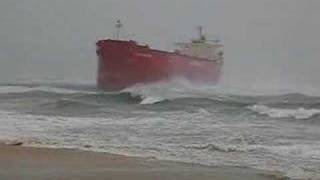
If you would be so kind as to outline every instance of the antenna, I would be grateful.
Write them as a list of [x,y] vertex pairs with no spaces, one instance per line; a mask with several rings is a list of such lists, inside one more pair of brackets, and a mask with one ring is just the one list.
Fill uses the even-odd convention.
[[115,25],[116,29],[116,39],[119,39],[120,37],[121,27],[122,29],[123,25],[120,20],[117,20]]
[[203,35],[203,27],[202,26],[198,26],[198,31],[200,39]]

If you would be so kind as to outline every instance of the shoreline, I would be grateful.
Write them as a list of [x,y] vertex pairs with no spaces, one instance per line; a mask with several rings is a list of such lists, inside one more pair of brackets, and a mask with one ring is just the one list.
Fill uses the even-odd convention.
[[133,180],[162,179],[170,180],[171,179],[178,179],[189,180],[194,179],[209,180],[231,180],[235,179],[242,180],[252,179],[259,180],[267,180],[286,179],[278,173],[245,168],[231,167],[212,167],[194,164],[157,160],[149,158],[131,157],[120,155],[72,149],[60,149],[18,146],[0,144],[0,179],[32,180],[55,179],[73,179],[82,180],[89,179],[94,180],[117,179],[124,180],[129,179]]

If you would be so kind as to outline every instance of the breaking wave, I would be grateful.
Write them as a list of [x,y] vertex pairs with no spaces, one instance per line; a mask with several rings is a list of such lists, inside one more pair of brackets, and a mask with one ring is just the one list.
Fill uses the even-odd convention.
[[300,119],[309,119],[317,115],[320,115],[320,109],[307,109],[303,108],[293,109],[272,108],[264,105],[252,105],[254,106],[250,106],[247,108],[262,115],[266,115],[273,118],[294,118],[299,120]]
[[141,104],[145,105],[150,104],[154,104],[162,102],[168,100],[172,100],[176,99],[190,96],[190,94],[185,94],[188,86],[186,81],[178,81],[179,83],[175,81],[170,81],[172,82],[161,82],[144,85],[145,84],[138,84],[132,87],[127,88],[121,91],[121,92],[125,93],[129,93],[134,97],[140,97],[141,99],[140,105]]
[[124,93],[128,93],[135,97],[140,97],[141,99],[140,104],[145,105],[156,104],[167,101],[172,101],[180,99],[206,99],[215,101],[237,103],[243,103],[247,104],[247,102],[243,102],[243,98],[235,98],[237,97],[231,94],[238,94],[234,91],[226,91],[223,87],[212,85],[195,84],[191,83],[187,80],[179,78],[181,79],[173,79],[168,82],[166,81],[148,84],[138,84],[134,86],[125,89],[120,92]]

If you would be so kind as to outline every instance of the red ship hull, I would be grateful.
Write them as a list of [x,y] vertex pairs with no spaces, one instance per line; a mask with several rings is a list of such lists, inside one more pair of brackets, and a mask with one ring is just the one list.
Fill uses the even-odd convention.
[[141,83],[150,83],[163,80],[167,80],[173,77],[181,77],[191,81],[191,82],[208,83],[213,84],[217,82],[220,76],[223,62],[222,60],[215,60],[215,61],[188,56],[177,53],[174,53],[151,49],[147,46],[142,46],[133,41],[105,40],[97,41],[97,54],[99,58],[98,62],[97,83],[99,88],[107,90],[120,90]]

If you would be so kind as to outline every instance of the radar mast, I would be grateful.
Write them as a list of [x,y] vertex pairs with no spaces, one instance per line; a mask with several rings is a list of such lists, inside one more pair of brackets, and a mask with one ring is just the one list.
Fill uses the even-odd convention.
[[115,38],[118,39],[120,38],[121,28],[122,30],[123,25],[120,20],[117,20],[115,25],[116,31]]
[[198,28],[199,38],[200,41],[206,41],[206,38],[204,34],[203,33],[203,26],[199,26]]
[[207,39],[203,32],[203,26],[199,26],[197,27],[198,31],[198,39],[196,39],[192,40],[192,43],[203,43],[207,42]]

